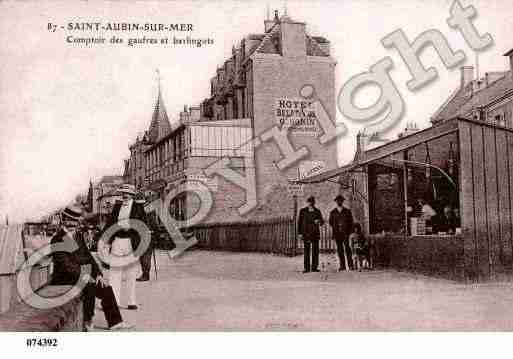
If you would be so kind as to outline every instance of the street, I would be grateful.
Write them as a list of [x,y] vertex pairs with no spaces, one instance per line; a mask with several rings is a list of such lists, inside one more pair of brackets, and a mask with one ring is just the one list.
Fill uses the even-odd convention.
[[[176,260],[169,259],[164,251],[157,253],[158,271],[158,281],[152,268],[151,282],[137,283],[138,311],[121,310],[124,319],[135,326],[135,331],[219,331],[224,330],[263,331],[267,330],[306,331],[318,330],[335,331],[442,330],[510,330],[513,326],[513,292],[511,283],[462,284],[445,280],[388,270],[378,270],[367,272],[335,272],[338,266],[335,256],[331,254],[321,255],[321,273],[302,274],[302,257],[286,257],[263,254],[204,251],[197,250],[187,253]],[[96,311],[95,326],[105,329],[106,325],[101,311]]]

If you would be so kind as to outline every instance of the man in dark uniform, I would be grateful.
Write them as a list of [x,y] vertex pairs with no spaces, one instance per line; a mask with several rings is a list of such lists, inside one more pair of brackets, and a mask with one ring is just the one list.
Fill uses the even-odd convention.
[[[304,269],[303,273],[309,273],[310,269],[314,272],[319,272],[318,268],[319,260],[319,246],[320,232],[319,227],[323,225],[324,221],[321,213],[319,209],[315,207],[315,198],[312,196],[307,199],[308,206],[301,209],[299,213],[298,226],[298,238],[304,241]],[[311,264],[310,261],[310,251],[312,253]]]
[[123,322],[115,296],[111,286],[107,285],[103,278],[101,271],[98,265],[88,249],[85,242],[83,230],[80,225],[82,217],[82,210],[78,207],[72,206],[68,206],[60,213],[61,221],[58,231],[52,238],[50,244],[54,245],[68,241],[74,241],[78,249],[71,253],[65,252],[54,252],[52,256],[54,267],[51,282],[52,285],[75,285],[81,277],[81,266],[86,265],[90,265],[91,269],[90,276],[90,282],[86,284],[82,291],[83,309],[84,331],[88,331],[92,329],[92,321],[94,314],[96,297],[101,300],[101,304],[109,329],[114,330],[131,328],[131,326]]
[[[152,241],[153,239],[152,237],[149,244],[145,252],[141,255],[140,260],[141,267],[142,271],[142,275],[136,279],[138,282],[145,281],[149,281],[150,277],[151,265],[151,258],[154,250]],[[144,195],[140,192],[135,194],[134,203],[141,206],[144,212],[144,206],[146,202]],[[147,224],[151,231],[153,231],[154,225],[148,216],[147,217],[146,213],[142,219]]]
[[344,256],[344,249],[345,252],[349,269],[353,270],[352,255],[349,243],[349,235],[351,234],[353,227],[353,217],[351,211],[343,206],[345,198],[341,195],[338,195],[335,199],[337,206],[330,212],[329,219],[329,223],[332,228],[333,239],[335,240],[337,248],[337,252],[340,264],[339,271],[345,270],[346,266]]

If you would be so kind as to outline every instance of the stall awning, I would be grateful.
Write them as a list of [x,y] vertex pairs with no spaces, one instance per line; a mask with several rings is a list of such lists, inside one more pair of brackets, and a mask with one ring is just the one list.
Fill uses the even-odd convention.
[[[324,182],[345,173],[352,172],[361,167],[370,163],[379,163],[380,159],[382,162],[386,157],[394,155],[415,146],[441,137],[458,131],[458,122],[455,120],[451,120],[412,134],[389,142],[377,147],[368,150],[364,152],[362,157],[357,161],[344,166],[296,181],[296,183],[309,184]],[[393,165],[394,159],[391,159],[387,165]],[[416,164],[409,164],[411,166]],[[403,161],[398,161],[402,163]]]
[[362,166],[360,163],[350,163],[350,164],[337,168],[320,173],[320,174],[294,181],[296,183],[307,184],[311,184],[324,182],[339,176],[342,174],[352,172]]

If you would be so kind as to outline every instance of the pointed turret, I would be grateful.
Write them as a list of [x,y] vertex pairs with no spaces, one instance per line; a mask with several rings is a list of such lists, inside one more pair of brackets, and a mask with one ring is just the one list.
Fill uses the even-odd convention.
[[157,141],[166,135],[171,131],[171,127],[169,119],[167,114],[162,96],[161,86],[160,79],[160,73],[157,68],[158,82],[158,94],[157,99],[154,110],[151,123],[148,132],[148,137],[149,141],[153,143]]

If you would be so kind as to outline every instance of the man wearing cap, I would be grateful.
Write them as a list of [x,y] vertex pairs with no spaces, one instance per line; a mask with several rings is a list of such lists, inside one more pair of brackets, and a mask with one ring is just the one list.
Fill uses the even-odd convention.
[[[315,198],[312,196],[307,199],[308,205],[300,210],[298,221],[298,238],[304,241],[304,269],[303,273],[309,273],[310,269],[314,272],[319,272],[318,268],[319,260],[319,246],[320,232],[319,227],[323,225],[324,221],[321,213],[319,209],[315,207]],[[312,252],[312,257],[310,263],[310,252]]]
[[101,304],[109,329],[114,330],[131,328],[131,326],[125,323],[122,319],[119,309],[112,287],[107,285],[104,280],[98,265],[87,248],[80,226],[82,218],[82,212],[81,208],[74,206],[67,206],[60,214],[60,221],[59,228],[51,240],[51,245],[55,245],[58,243],[66,243],[66,241],[74,241],[73,247],[79,248],[72,252],[53,252],[52,256],[54,267],[51,282],[52,285],[76,285],[82,275],[87,274],[82,272],[82,266],[90,266],[91,270],[90,274],[90,280],[82,290],[84,331],[88,331],[92,329],[92,320],[94,316],[95,302],[96,297],[101,300]]
[[353,217],[351,211],[343,206],[345,199],[342,195],[339,195],[334,199],[337,206],[330,212],[329,219],[329,223],[332,228],[333,238],[335,240],[337,248],[337,252],[340,264],[339,271],[345,270],[346,266],[346,260],[350,271],[353,267],[351,249],[349,245],[349,235],[351,234],[353,226]]
[[107,243],[111,248],[111,254],[118,258],[122,258],[122,264],[118,265],[111,265],[109,273],[109,281],[112,286],[118,302],[121,303],[121,293],[122,277],[126,278],[125,282],[128,295],[126,308],[132,310],[137,310],[136,293],[135,285],[137,277],[139,261],[135,258],[134,253],[141,243],[141,238],[140,234],[135,228],[131,228],[127,220],[135,219],[146,223],[146,216],[143,205],[133,199],[136,193],[134,187],[130,185],[123,185],[117,190],[122,196],[124,200],[116,202],[105,226],[104,231],[108,230],[112,226],[117,224],[121,227],[106,239]]

